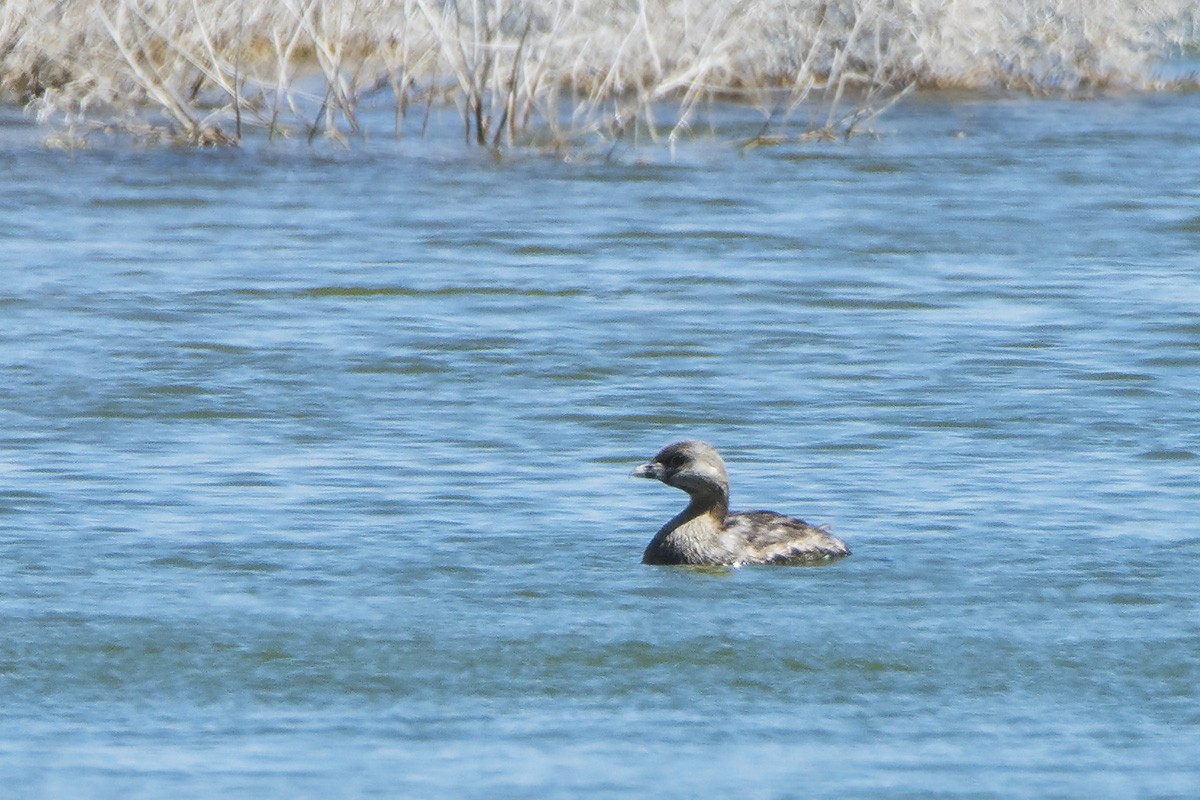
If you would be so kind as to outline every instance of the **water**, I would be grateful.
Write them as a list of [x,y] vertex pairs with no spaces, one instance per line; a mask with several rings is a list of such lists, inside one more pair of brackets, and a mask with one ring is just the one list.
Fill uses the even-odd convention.
[[[286,142],[218,153],[108,146],[72,155],[28,145],[35,133],[7,116],[0,209],[0,426],[0,775],[14,798],[404,797],[493,798],[1195,797],[1200,790],[1200,522],[1200,187],[1200,110],[1190,95],[1066,102],[925,96],[883,120],[884,138],[737,152],[719,141],[571,163],[522,154],[496,163],[448,141],[310,147]],[[662,445],[687,435],[715,442],[731,467],[734,508],[771,508],[830,525],[855,548],[852,558],[825,568],[746,568],[718,574],[638,565],[642,547],[684,496],[626,475]]]

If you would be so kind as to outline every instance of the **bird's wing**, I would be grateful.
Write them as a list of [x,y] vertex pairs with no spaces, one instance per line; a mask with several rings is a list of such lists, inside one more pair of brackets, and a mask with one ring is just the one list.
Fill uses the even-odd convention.
[[763,563],[821,561],[848,555],[850,551],[843,542],[830,534],[824,526],[818,527],[810,525],[802,520],[773,512],[766,511],[735,512],[727,516],[722,533],[738,539],[755,555],[755,560]]

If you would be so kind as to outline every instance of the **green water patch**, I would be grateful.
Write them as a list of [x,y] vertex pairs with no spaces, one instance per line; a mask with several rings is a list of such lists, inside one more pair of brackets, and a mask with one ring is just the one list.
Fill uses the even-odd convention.
[[347,286],[316,286],[295,292],[298,297],[314,299],[341,298],[412,297],[444,297],[448,298],[476,296],[485,297],[574,297],[585,295],[585,290],[575,288],[555,289],[531,287],[483,286],[455,286],[431,288],[418,288],[407,286]]
[[1192,356],[1158,356],[1141,360],[1140,363],[1148,367],[1167,368],[1171,369],[1178,368],[1193,368],[1200,367],[1200,354]]
[[1138,383],[1151,382],[1154,380],[1153,376],[1142,373],[1132,373],[1116,371],[1106,371],[1102,372],[1086,373],[1080,376],[1082,379],[1102,383]]
[[446,374],[452,371],[447,365],[433,359],[418,357],[396,357],[387,359],[359,362],[351,365],[347,371],[354,374],[373,375],[399,375],[414,376]]
[[169,397],[192,397],[211,394],[206,388],[192,384],[158,384],[141,388],[133,395],[136,397],[150,399]]
[[836,310],[895,311],[934,311],[946,309],[945,305],[922,301],[899,299],[882,300],[869,298],[827,297],[808,299],[805,304],[821,308]]
[[581,248],[541,244],[520,245],[511,249],[511,253],[519,257],[569,257],[574,258],[586,256],[586,252]]
[[208,342],[184,341],[175,345],[176,349],[223,356],[241,356],[252,355],[256,352],[253,348],[219,342]]
[[90,201],[91,205],[99,210],[124,211],[160,211],[171,208],[178,209],[189,209],[202,208],[212,205],[213,201],[205,197],[194,195],[160,195],[152,193],[146,194],[134,194],[127,196],[105,196],[94,198]]
[[1140,457],[1146,460],[1174,462],[1195,460],[1198,456],[1195,452],[1183,449],[1157,449],[1141,452]]
[[1189,219],[1178,222],[1170,226],[1171,229],[1180,233],[1200,233],[1200,216],[1194,216]]

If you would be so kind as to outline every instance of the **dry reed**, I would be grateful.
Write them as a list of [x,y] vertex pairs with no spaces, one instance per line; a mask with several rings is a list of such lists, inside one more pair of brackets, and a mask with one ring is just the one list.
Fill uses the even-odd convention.
[[397,136],[448,103],[457,108],[466,140],[492,149],[526,143],[562,147],[594,139],[615,142],[631,131],[673,142],[690,131],[702,109],[715,102],[734,101],[762,111],[762,137],[797,128],[813,137],[844,137],[859,131],[913,87],[1014,88],[1035,92],[1072,91],[1093,87],[1154,88],[1154,64],[1166,51],[1195,42],[1199,12],[1195,0],[1029,0],[1013,3],[967,0],[283,0],[5,0],[0,6],[0,95],[19,99],[78,140],[97,130],[114,130],[202,145],[235,143],[253,129],[276,135],[348,137],[362,132],[358,113],[365,99],[386,96],[394,105]]

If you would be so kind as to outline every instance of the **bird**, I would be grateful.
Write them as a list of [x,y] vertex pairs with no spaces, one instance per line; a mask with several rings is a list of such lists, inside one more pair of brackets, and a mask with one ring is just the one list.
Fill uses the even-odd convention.
[[703,441],[689,440],[667,445],[649,461],[636,467],[631,476],[657,480],[686,492],[691,497],[687,507],[663,526],[652,539],[643,553],[642,564],[662,565],[738,566],[752,564],[823,564],[850,555],[847,543],[829,533],[827,526],[813,526],[800,519],[769,511],[729,512],[729,480],[723,460],[715,448]]

